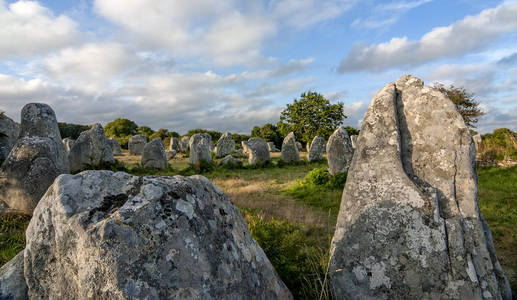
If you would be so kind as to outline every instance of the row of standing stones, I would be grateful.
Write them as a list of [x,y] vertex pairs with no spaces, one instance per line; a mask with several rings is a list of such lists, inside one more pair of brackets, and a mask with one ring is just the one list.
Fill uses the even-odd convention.
[[[5,191],[17,187],[12,199],[32,191],[27,183],[37,176],[47,178],[60,174],[35,206],[26,234],[26,248],[0,269],[0,299],[90,299],[94,298],[133,299],[291,299],[291,295],[256,242],[251,237],[241,216],[229,198],[203,176],[139,177],[120,172],[100,171],[85,171],[75,175],[67,175],[69,166],[53,112],[45,105],[31,104],[23,109],[20,135],[2,168],[1,201],[10,204]],[[327,157],[333,154],[331,139],[346,139],[340,159],[349,161],[348,178],[343,194],[335,233],[332,241],[329,266],[334,295],[338,299],[511,299],[511,290],[497,259],[490,231],[479,210],[474,145],[468,129],[451,101],[438,91],[423,85],[422,81],[412,76],[404,76],[380,89],[370,104],[357,140],[348,138],[345,130],[338,129],[326,144]],[[269,159],[269,149],[265,140],[253,138],[243,144],[251,162]],[[189,148],[200,157],[206,154],[195,152],[211,143],[207,136],[189,137]],[[297,148],[292,134],[284,140],[283,158],[296,160]],[[309,150],[324,147],[325,139],[315,138]],[[345,158],[354,144],[356,149],[349,160]],[[18,157],[25,162],[11,169]]]

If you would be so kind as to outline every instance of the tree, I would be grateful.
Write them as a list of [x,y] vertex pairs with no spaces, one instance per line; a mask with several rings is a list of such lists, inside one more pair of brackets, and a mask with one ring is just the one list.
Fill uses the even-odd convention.
[[92,126],[76,124],[61,122],[59,122],[58,125],[61,137],[64,138],[68,138],[77,139],[81,133],[82,132],[88,130]]
[[116,138],[130,136],[137,134],[137,129],[138,127],[136,123],[130,120],[123,118],[119,118],[106,124],[104,130],[107,136],[110,137]]
[[343,103],[331,104],[329,100],[319,93],[311,91],[308,91],[301,94],[300,99],[294,99],[294,104],[287,104],[286,108],[281,112],[280,121],[277,125],[279,132],[285,137],[290,131],[294,132],[297,140],[308,143],[316,136],[321,136],[327,139],[339,125],[343,124],[343,119],[347,117],[344,114]]
[[359,130],[350,126],[345,126],[345,130],[346,130],[349,136],[355,135],[359,135]]
[[150,136],[155,132],[150,127],[146,126],[139,126],[137,129],[138,134],[140,134],[147,137],[149,140]]
[[479,103],[475,99],[475,94],[467,92],[465,88],[461,87],[456,87],[452,84],[448,87],[441,83],[437,82],[433,86],[446,95],[455,104],[458,111],[464,119],[466,125],[470,128],[477,128],[474,124],[478,122],[479,117],[483,116],[485,113],[479,107]]
[[277,146],[275,147],[281,148],[282,143],[283,139],[282,135],[278,129],[278,127],[270,123],[268,123],[262,126],[263,127],[256,126],[252,129],[251,136],[254,137],[260,137],[266,140],[267,141],[272,141]]
[[222,135],[222,133],[217,131],[213,131],[204,129],[191,129],[193,130],[189,130],[185,135],[187,136],[191,136],[198,133],[208,133],[212,138],[213,143],[216,144],[219,139]]

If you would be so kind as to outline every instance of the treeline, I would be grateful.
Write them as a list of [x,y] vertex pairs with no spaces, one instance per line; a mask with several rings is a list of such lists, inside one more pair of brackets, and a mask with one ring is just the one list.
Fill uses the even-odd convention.
[[482,141],[478,147],[477,152],[477,159],[483,164],[493,164],[494,162],[511,161],[517,161],[517,133],[507,128],[501,128],[493,131],[493,133],[482,135]]

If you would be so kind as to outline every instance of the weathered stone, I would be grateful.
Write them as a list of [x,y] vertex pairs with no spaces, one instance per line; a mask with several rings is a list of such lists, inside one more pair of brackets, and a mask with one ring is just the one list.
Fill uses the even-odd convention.
[[271,152],[280,152],[280,150],[276,148],[275,144],[273,143],[275,142],[267,142],[268,150]]
[[232,136],[229,132],[225,132],[220,138],[217,143],[216,153],[217,157],[224,157],[230,154],[235,151],[235,142],[232,137]]
[[73,145],[75,142],[75,140],[71,138],[67,137],[67,138],[62,139],[62,142],[64,146],[67,153],[69,154]]
[[185,136],[181,138],[180,143],[180,150],[185,152],[189,150],[189,144],[190,138],[189,136]]
[[301,143],[300,142],[296,142],[296,145],[299,152],[303,151],[303,147]]
[[199,133],[194,135],[190,138],[189,145],[190,151],[189,160],[190,164],[197,164],[203,161],[207,162],[211,162],[210,145],[211,140],[207,136],[208,134]]
[[74,143],[69,153],[70,169],[73,172],[79,171],[91,167],[98,167],[115,163],[111,143],[106,137],[102,126],[98,123],[93,125],[91,129],[82,132],[78,138]]
[[172,159],[176,156],[177,152],[178,151],[172,150],[165,150],[166,159],[168,160]]
[[267,144],[262,138],[258,138],[254,137],[256,138],[251,138],[247,141],[242,141],[242,144],[244,153],[248,154],[248,160],[249,164],[264,163],[270,160],[270,154],[268,149]]
[[50,188],[36,209],[26,232],[27,241],[24,259],[24,273],[30,299],[291,299],[291,294],[279,278],[265,254],[251,236],[243,219],[228,197],[207,179],[201,176],[184,177],[180,176],[166,177],[153,176],[140,178],[122,172],[114,173],[110,171],[86,171],[76,175],[61,175]]
[[479,212],[474,147],[468,128],[452,102],[438,90],[423,85],[422,81],[412,76],[404,76],[380,90],[373,99],[364,119],[343,195],[335,233],[331,247],[330,271],[336,298],[362,299],[511,299],[511,292],[495,254],[490,229]]
[[308,160],[311,161],[315,161],[322,160],[324,155],[326,146],[326,142],[324,138],[319,136],[315,136],[312,141],[311,145],[309,149]]
[[120,145],[117,139],[115,138],[109,138],[108,140],[110,143],[110,147],[111,145],[112,151],[114,156],[122,155],[122,150]]
[[232,156],[233,155],[228,155],[221,159],[221,160],[219,164],[222,165],[223,165],[242,166],[243,164],[241,160]]
[[282,144],[281,155],[283,160],[288,163],[291,162],[296,162],[300,160],[299,153],[299,149],[293,132],[290,132],[284,139]]
[[6,159],[14,145],[19,135],[20,130],[18,125],[11,119],[5,115],[0,114],[0,163]]
[[347,132],[344,127],[341,126],[330,136],[326,146],[326,150],[329,169],[329,173],[333,175],[339,173],[343,173],[347,171],[350,165],[353,155],[354,151],[351,144],[350,139]]
[[164,144],[160,138],[155,138],[144,146],[143,152],[141,160],[141,165],[144,167],[151,167],[156,168],[163,169],[167,168],[167,161]]
[[55,113],[49,105],[41,103],[29,103],[22,108],[21,115],[21,122],[20,137],[30,137],[34,136],[51,138],[57,143],[61,143],[62,141]]
[[177,152],[181,151],[180,150],[180,143],[178,138],[176,137],[171,137],[170,141],[169,150],[173,150]]
[[238,149],[234,151],[233,156],[238,157],[248,157],[248,156],[244,151],[243,149]]
[[482,142],[482,138],[481,134],[477,133],[479,134],[477,134],[473,136],[472,137],[473,140],[475,145],[476,152],[480,151],[479,150],[479,148]]
[[25,282],[24,273],[24,251],[21,251],[10,261],[3,265],[0,269],[0,299],[11,300],[24,300],[29,299],[27,293],[27,286]]
[[351,135],[350,138],[351,144],[353,149],[357,148],[356,147],[356,146],[358,135]]
[[147,142],[147,138],[145,136],[141,135],[137,135],[130,137],[130,138],[128,142],[128,148],[130,155],[142,155],[144,147]]

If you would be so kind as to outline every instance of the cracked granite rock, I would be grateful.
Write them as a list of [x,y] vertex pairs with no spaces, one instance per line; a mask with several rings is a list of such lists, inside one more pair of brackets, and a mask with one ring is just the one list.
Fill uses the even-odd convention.
[[496,256],[489,227],[480,213],[478,204],[477,175],[475,165],[475,148],[469,130],[452,102],[437,90],[423,85],[422,81],[412,76],[403,76],[396,82],[387,84],[373,99],[363,121],[343,195],[335,233],[331,247],[330,271],[334,290],[338,298],[363,299],[511,299],[511,291]]
[[284,161],[288,163],[292,162],[296,162],[300,161],[299,151],[295,136],[293,132],[290,132],[284,139],[282,145],[281,152],[281,156]]

